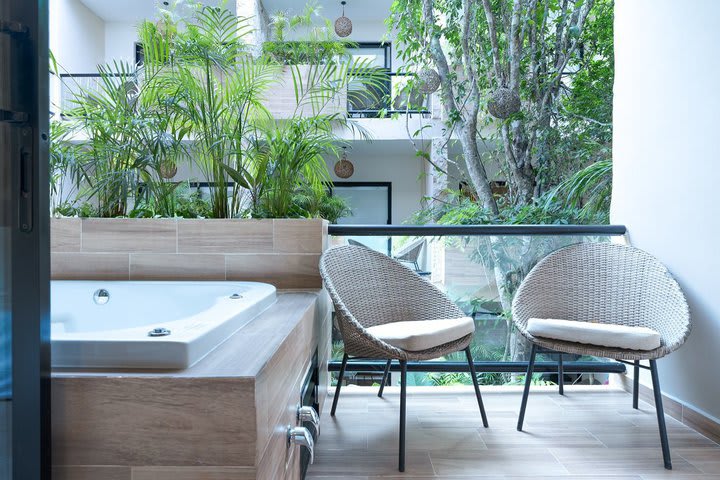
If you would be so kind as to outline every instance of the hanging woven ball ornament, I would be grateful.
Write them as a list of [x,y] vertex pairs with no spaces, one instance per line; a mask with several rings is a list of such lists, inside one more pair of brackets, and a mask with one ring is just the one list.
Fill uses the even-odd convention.
[[418,89],[421,93],[425,94],[429,94],[433,93],[439,89],[441,81],[439,74],[433,69],[429,68],[426,68],[417,73]]
[[354,173],[354,165],[347,159],[347,155],[345,151],[343,151],[342,157],[334,166],[334,171],[337,177],[344,179],[350,178]]
[[177,173],[178,170],[176,162],[168,161],[161,163],[159,171],[161,177],[165,179],[170,179],[174,177]]
[[507,119],[513,114],[519,112],[521,108],[521,101],[519,95],[514,91],[505,87],[501,87],[492,93],[491,97],[487,103],[487,107],[490,114],[499,119]]
[[342,16],[336,19],[334,25],[334,29],[337,35],[342,38],[347,37],[352,33],[353,26],[351,20],[345,16],[344,7],[346,3],[345,1],[341,2],[343,6],[343,11]]

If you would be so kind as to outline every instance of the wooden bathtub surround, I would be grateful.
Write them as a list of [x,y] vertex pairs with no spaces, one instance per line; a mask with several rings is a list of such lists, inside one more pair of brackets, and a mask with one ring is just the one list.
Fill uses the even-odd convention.
[[[299,447],[286,448],[286,427],[296,424],[296,409],[300,399],[300,391],[314,352],[318,349],[322,383],[327,381],[331,320],[328,301],[323,291],[282,293],[275,304],[191,368],[181,371],[104,372],[54,371],[52,390],[54,479],[131,480],[238,480],[251,479],[274,480],[299,478]],[[322,406],[326,389],[320,388]]]
[[53,279],[124,280],[241,280],[271,283],[279,288],[317,289],[322,286],[318,268],[319,256],[327,247],[327,222],[322,220],[304,219],[248,220],[242,219],[147,219],[57,218],[51,220],[51,274]]

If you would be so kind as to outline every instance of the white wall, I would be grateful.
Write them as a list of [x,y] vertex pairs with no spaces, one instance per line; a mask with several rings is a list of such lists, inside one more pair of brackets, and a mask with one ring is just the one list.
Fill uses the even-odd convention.
[[131,65],[135,63],[135,44],[138,40],[137,25],[133,23],[128,23],[110,22],[105,25],[105,51],[104,53],[106,62],[119,61],[129,62]]
[[668,266],[683,288],[690,303],[694,327],[688,342],[678,351],[659,362],[661,386],[666,394],[720,419],[720,384],[718,370],[720,363],[720,254],[717,246],[720,239],[720,215],[718,208],[720,165],[717,142],[720,130],[720,91],[717,86],[720,73],[720,3],[716,0],[618,0],[615,7],[615,36],[616,74],[614,108],[614,178],[611,222],[628,225],[631,243],[657,256]]
[[392,182],[392,224],[401,224],[420,209],[422,199],[424,195],[423,161],[415,156],[409,142],[398,142],[387,141],[368,144],[364,142],[355,142],[356,146],[347,150],[349,160],[353,163],[355,168],[353,176],[347,179],[341,179],[335,176],[333,170],[337,158],[328,158],[327,163],[334,181],[367,182]]
[[50,46],[61,68],[71,73],[91,73],[96,72],[96,65],[104,63],[105,49],[105,34],[103,21],[78,0],[51,0],[50,5]]

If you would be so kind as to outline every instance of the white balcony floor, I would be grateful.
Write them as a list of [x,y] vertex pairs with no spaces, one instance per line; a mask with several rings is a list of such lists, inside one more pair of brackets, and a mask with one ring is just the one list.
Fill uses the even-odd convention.
[[533,387],[530,394],[523,433],[515,431],[521,396],[519,388],[482,388],[490,428],[483,428],[472,388],[409,388],[407,407],[407,446],[406,473],[397,472],[399,387],[386,388],[384,399],[377,398],[375,387],[343,387],[335,419],[329,416],[331,397],[326,402],[322,420],[322,435],[316,445],[315,463],[308,472],[308,480],[333,479],[362,480],[396,478],[460,480],[502,478],[657,480],[668,478],[702,480],[720,480],[720,445],[666,415],[673,465],[673,471],[664,470],[654,407],[641,400],[639,410],[633,410],[631,394],[611,387],[565,387],[565,396],[559,396],[555,387]]

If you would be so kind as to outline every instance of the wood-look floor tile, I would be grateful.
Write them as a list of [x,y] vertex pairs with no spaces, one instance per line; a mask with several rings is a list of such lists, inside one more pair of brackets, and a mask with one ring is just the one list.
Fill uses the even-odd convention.
[[[415,470],[404,475],[399,474],[396,463],[399,399],[396,386],[387,388],[384,399],[376,398],[376,388],[350,387],[342,391],[336,418],[329,417],[327,407],[321,421],[331,440],[318,442],[316,462],[309,470],[311,479],[364,480],[403,478],[447,480],[546,478],[598,480],[655,480],[661,478],[720,480],[720,447],[676,420],[666,417],[673,458],[674,471],[664,471],[654,408],[643,403],[640,410],[632,410],[630,395],[623,391],[583,390],[561,397],[556,392],[546,389],[531,394],[524,432],[515,431],[521,393],[482,393],[490,424],[489,430],[481,427],[475,398],[471,389],[453,393],[428,393],[411,387],[408,397],[408,452],[417,457],[427,452],[432,463],[434,473]],[[461,440],[468,430],[476,431],[486,449],[464,450],[456,445],[446,449],[438,448],[444,441]],[[383,465],[372,462],[373,448],[387,460]],[[341,458],[351,459],[347,468],[343,470]],[[332,458],[332,467],[322,464]],[[363,449],[366,435],[368,448]],[[429,443],[433,435],[437,442]]]
[[[657,425],[652,426],[628,428],[622,431],[600,432],[595,429],[589,429],[605,446],[618,448],[643,447],[651,448],[659,446],[659,431]],[[681,445],[685,448],[704,448],[708,447],[713,448],[718,445],[702,435],[687,428],[683,429],[677,427],[675,428],[668,428],[668,437],[670,445]]]
[[437,475],[475,475],[479,474],[499,476],[508,475],[521,475],[540,472],[544,474],[553,476],[567,474],[568,470],[558,461],[554,458],[547,448],[532,448],[517,447],[510,448],[487,450],[482,452],[440,451],[430,452],[430,457],[434,468]]
[[690,474],[686,474],[670,472],[666,472],[658,474],[654,474],[642,475],[640,477],[641,480],[666,480],[670,479],[675,480],[720,480],[720,475]]
[[[344,475],[354,476],[373,475],[383,475],[389,473],[398,474],[398,455],[396,449],[390,452],[382,453],[351,450],[339,451],[327,451],[321,450],[315,454],[315,462],[310,469],[313,476],[328,476],[335,479]],[[417,476],[433,476],[434,472],[428,453],[408,452],[406,456],[406,470],[403,478],[417,478]]]
[[[407,451],[428,452],[439,450],[472,451],[486,450],[487,448],[477,429],[472,427],[460,429],[424,428],[413,425],[409,425],[407,429],[406,446]],[[392,423],[388,423],[380,429],[374,428],[368,433],[368,447],[369,451],[388,452],[398,449],[399,439],[399,419]]]
[[[572,474],[594,474],[601,472],[614,475],[632,473],[640,475],[647,474],[661,474],[666,473],[663,463],[661,449],[659,444],[654,448],[550,448],[551,452],[567,469]],[[673,473],[695,473],[699,474],[703,472],[681,457],[677,452],[672,458],[673,468]]]
[[521,447],[547,447],[551,446],[558,447],[604,447],[603,443],[588,431],[582,428],[569,428],[565,429],[549,428],[536,428],[519,432],[514,427],[510,429],[489,428],[480,430],[480,436],[489,449]]
[[676,448],[675,450],[676,454],[686,460],[705,474],[720,475],[720,448],[704,449],[687,449],[683,444],[682,448]]

